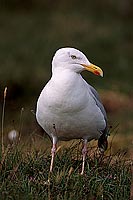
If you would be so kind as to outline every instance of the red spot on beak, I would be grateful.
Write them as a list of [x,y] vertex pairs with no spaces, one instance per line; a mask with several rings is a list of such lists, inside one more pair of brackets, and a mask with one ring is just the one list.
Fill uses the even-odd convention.
[[100,76],[100,75],[99,71],[95,70],[94,73],[96,75]]

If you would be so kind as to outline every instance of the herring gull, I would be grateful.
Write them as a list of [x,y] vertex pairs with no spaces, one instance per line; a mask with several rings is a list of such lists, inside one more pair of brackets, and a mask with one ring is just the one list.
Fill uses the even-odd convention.
[[52,61],[52,77],[45,86],[42,91],[39,97],[37,102],[36,117],[39,124],[45,131],[49,135],[52,140],[53,145],[51,151],[52,157],[51,159],[50,172],[52,172],[55,153],[58,140],[65,141],[73,139],[83,139],[83,147],[82,151],[83,157],[81,174],[83,174],[85,165],[85,159],[87,152],[87,142],[93,139],[98,139],[98,145],[101,150],[107,150],[107,139],[108,133],[106,112],[101,102],[98,94],[96,90],[83,79],[80,73],[85,70],[87,70],[99,76],[103,76],[103,72],[101,68],[97,66],[90,63],[86,56],[80,51],[74,48],[69,48],[65,47],[67,48],[62,48],[56,51]]

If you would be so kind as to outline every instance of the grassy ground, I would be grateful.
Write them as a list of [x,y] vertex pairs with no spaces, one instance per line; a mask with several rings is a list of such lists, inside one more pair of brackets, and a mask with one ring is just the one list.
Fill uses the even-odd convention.
[[36,146],[33,145],[29,146],[29,140],[26,145],[14,144],[6,147],[4,152],[0,155],[1,157],[0,174],[0,196],[2,200],[9,199],[50,199],[48,200],[56,199],[60,199],[64,200],[67,199],[80,200],[82,199],[91,200],[95,199],[100,200],[115,200],[120,199],[125,200],[129,200],[130,196],[131,178],[131,162],[125,158],[125,152],[118,152],[112,155],[111,150],[110,148],[105,156],[100,156],[98,152],[95,147],[89,145],[88,150],[88,156],[86,160],[85,174],[82,176],[80,175],[81,169],[81,143],[71,143],[70,147],[63,148],[59,148],[56,157],[54,165],[53,173],[49,175],[50,158],[49,154],[46,150],[40,151],[36,150]]

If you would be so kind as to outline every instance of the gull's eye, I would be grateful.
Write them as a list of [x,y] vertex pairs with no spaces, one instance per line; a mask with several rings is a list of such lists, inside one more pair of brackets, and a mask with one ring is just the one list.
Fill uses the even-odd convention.
[[74,55],[71,55],[72,60],[73,59],[77,59],[78,58]]

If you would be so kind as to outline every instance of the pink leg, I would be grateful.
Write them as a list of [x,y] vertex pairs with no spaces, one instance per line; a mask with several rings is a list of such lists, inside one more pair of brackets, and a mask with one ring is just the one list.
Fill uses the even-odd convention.
[[81,174],[82,176],[84,174],[85,162],[85,160],[87,152],[87,140],[85,139],[83,143],[82,155],[83,155],[82,169]]
[[52,172],[54,159],[56,150],[56,144],[53,144],[53,146],[51,150],[52,158],[51,159],[50,172]]
[[53,137],[53,145],[51,151],[51,155],[52,155],[50,167],[50,172],[52,172],[54,159],[56,151],[56,147],[57,139],[56,137]]

